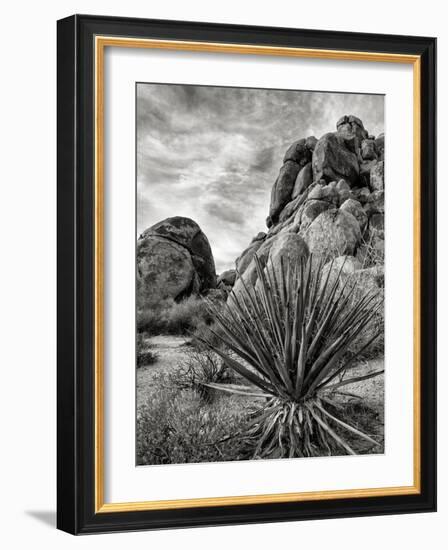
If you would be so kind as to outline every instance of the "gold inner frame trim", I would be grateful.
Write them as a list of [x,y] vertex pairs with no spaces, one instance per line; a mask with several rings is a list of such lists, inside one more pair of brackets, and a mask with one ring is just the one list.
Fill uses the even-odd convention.
[[[421,249],[421,175],[420,162],[421,150],[420,137],[421,99],[420,95],[421,73],[421,56],[372,52],[314,49],[187,41],[128,38],[109,36],[96,36],[94,45],[95,65],[95,259],[95,319],[94,374],[95,418],[94,431],[95,464],[94,468],[95,482],[94,513],[103,513],[235,505],[308,501],[419,494],[421,490],[421,474],[420,371],[421,365],[420,336],[420,318],[421,314],[420,293]],[[413,281],[414,348],[413,353],[413,463],[413,485],[390,487],[251,495],[133,502],[105,503],[104,498],[104,53],[106,47],[140,48],[217,53],[225,53],[341,60],[413,64],[413,196],[414,200],[413,227],[414,252]]]

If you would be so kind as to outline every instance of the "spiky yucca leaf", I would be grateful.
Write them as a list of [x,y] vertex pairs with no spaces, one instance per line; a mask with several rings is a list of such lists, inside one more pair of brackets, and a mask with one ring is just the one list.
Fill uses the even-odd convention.
[[[209,304],[219,330],[212,330],[215,340],[203,341],[241,376],[249,382],[248,386],[212,385],[218,389],[265,399],[264,403],[255,411],[244,435],[254,448],[254,457],[289,457],[312,456],[325,452],[330,455],[338,448],[354,455],[353,450],[340,434],[341,429],[375,444],[372,438],[337,417],[338,411],[325,396],[343,385],[380,374],[380,371],[356,378],[335,382],[337,376],[355,365],[355,359],[380,335],[380,329],[374,327],[372,321],[381,304],[376,293],[370,292],[359,298],[352,297],[356,281],[342,280],[343,264],[335,276],[332,262],[326,275],[322,277],[324,261],[310,258],[295,264],[281,262],[275,267],[271,264],[264,267],[255,255],[258,280],[254,288],[250,287],[240,278],[242,288],[238,295],[232,293],[230,306],[220,311]],[[371,325],[376,331],[364,347],[356,346],[356,342],[363,331]]]

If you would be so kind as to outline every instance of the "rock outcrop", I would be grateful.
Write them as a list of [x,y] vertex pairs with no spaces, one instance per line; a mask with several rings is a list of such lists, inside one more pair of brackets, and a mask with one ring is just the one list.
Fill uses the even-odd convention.
[[214,260],[208,239],[202,231],[197,223],[188,218],[180,217],[171,217],[156,224],[144,231],[137,241],[137,288],[147,296],[149,301],[170,298],[178,300],[193,294],[201,294],[216,287],[216,277]]
[[338,120],[335,132],[326,133],[318,140],[313,136],[295,141],[286,151],[279,174],[272,188],[269,214],[266,223],[269,231],[257,235],[236,261],[237,275],[233,290],[237,295],[243,284],[256,286],[257,272],[254,258],[255,253],[263,266],[271,262],[275,270],[283,257],[295,262],[311,253],[315,256],[323,257],[328,264],[334,258],[333,269],[344,261],[344,271],[359,272],[361,277],[379,285],[377,274],[372,274],[365,266],[372,254],[384,254],[384,133],[376,137],[369,134],[360,119],[352,115],[345,115]]

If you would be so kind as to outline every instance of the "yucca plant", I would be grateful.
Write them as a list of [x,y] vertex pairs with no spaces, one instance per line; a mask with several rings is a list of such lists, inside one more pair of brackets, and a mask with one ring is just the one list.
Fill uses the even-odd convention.
[[248,287],[241,278],[243,288],[237,295],[233,292],[230,305],[221,311],[210,305],[218,330],[210,329],[215,338],[203,341],[249,384],[209,384],[216,389],[263,399],[258,401],[242,436],[247,440],[253,458],[295,457],[330,455],[339,452],[356,454],[345,438],[344,432],[366,440],[373,445],[377,445],[376,441],[342,419],[344,415],[343,404],[335,399],[340,387],[383,373],[379,371],[354,378],[340,378],[354,365],[357,359],[380,334],[378,327],[364,345],[355,345],[360,335],[370,326],[380,304],[377,295],[371,292],[359,297],[359,293],[352,293],[356,282],[341,278],[343,266],[336,272],[331,263],[323,277],[324,260],[315,260],[311,257],[293,265],[287,259],[275,268],[271,263],[266,267],[255,257],[258,280],[255,287]]

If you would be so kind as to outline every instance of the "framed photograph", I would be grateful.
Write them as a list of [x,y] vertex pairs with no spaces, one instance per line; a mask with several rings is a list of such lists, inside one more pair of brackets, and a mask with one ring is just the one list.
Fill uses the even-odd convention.
[[58,22],[58,528],[73,534],[435,511],[436,504],[436,122],[436,40],[431,38],[74,15]]

